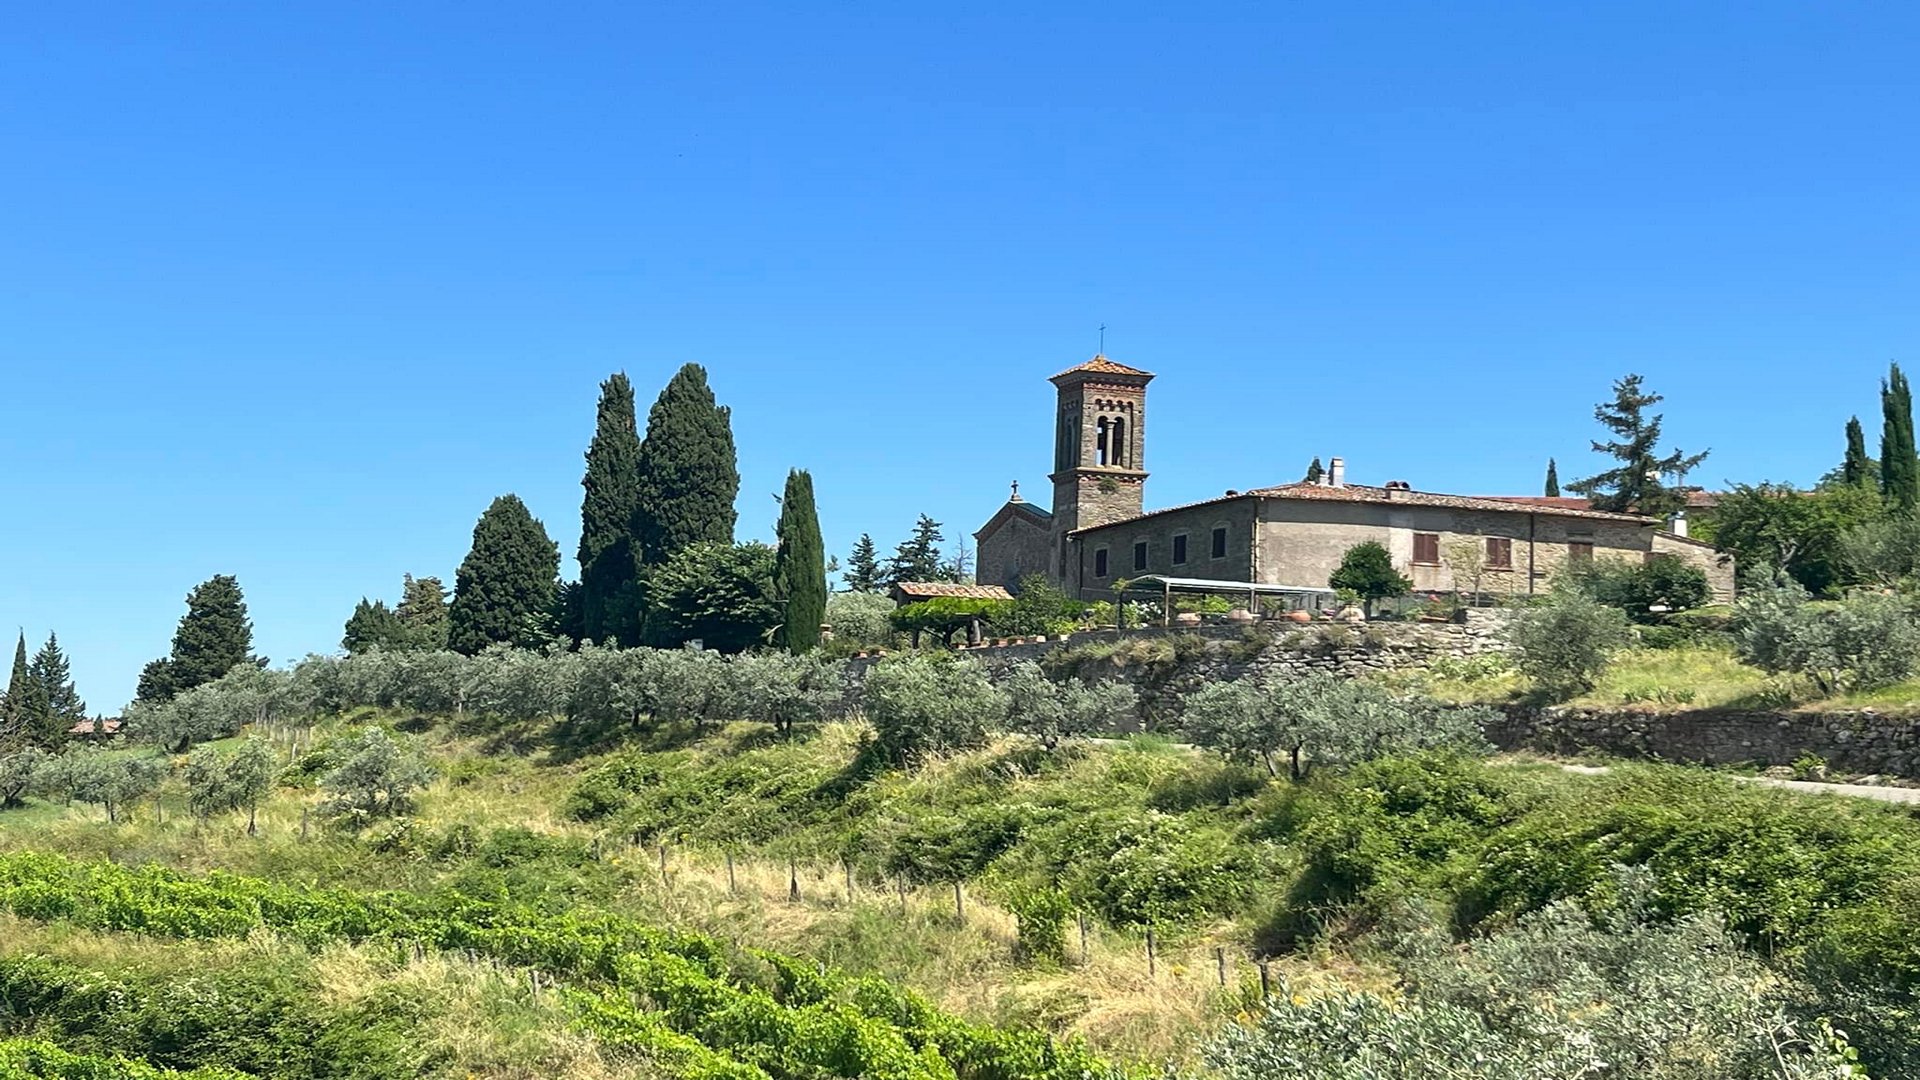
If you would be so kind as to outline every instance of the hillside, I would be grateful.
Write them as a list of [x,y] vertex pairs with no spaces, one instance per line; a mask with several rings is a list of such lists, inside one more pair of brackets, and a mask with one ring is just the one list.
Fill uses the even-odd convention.
[[[1596,1004],[1641,1031],[1684,1021],[1690,1037],[1640,1051],[1666,1075],[1810,1076],[1830,1018],[1883,1077],[1914,1067],[1905,1022],[1919,978],[1920,827],[1903,811],[1745,790],[1697,771],[1628,765],[1603,778],[1445,754],[1383,759],[1295,783],[1154,739],[1046,744],[1020,735],[902,769],[876,760],[863,724],[666,726],[583,748],[565,721],[516,722],[358,709],[261,730],[287,762],[247,836],[245,812],[192,813],[182,757],[156,794],[120,811],[36,799],[0,814],[0,986],[9,1034],[166,1068],[225,1067],[278,1076],[1057,1076],[1175,1066],[1227,1075],[1401,1075],[1328,1072],[1307,1050],[1388,1024],[1416,1023],[1421,1039],[1452,1038],[1427,1008],[1474,1012],[1481,1045],[1540,1062],[1596,1032],[1580,1015]],[[407,814],[354,829],[324,825],[315,785],[371,727],[389,730],[434,773]],[[1485,1006],[1517,978],[1568,993],[1557,1029],[1503,1021]],[[1234,1072],[1243,1041],[1288,1033],[1305,1071]],[[1522,970],[1539,949],[1592,957],[1585,975]],[[1752,1056],[1766,1039],[1790,1046],[1779,1068]],[[1654,993],[1641,966],[1654,959],[1675,985]]]

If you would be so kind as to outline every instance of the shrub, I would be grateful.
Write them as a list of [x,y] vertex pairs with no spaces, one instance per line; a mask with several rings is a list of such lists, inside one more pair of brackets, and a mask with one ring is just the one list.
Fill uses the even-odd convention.
[[1825,694],[1889,685],[1911,675],[1920,659],[1920,626],[1907,599],[1879,594],[1856,595],[1835,604],[1814,606],[1802,586],[1781,576],[1770,585],[1748,591],[1736,605],[1736,644],[1742,660],[1768,671],[1805,673]]
[[1572,905],[1558,904],[1459,949],[1432,918],[1416,910],[1391,938],[1389,954],[1407,989],[1400,1001],[1362,990],[1300,996],[1285,988],[1249,1026],[1231,1026],[1205,1050],[1207,1062],[1222,1080],[1412,1080],[1438,1075],[1436,1063],[1447,1062],[1444,1075],[1462,1080],[1626,1080],[1711,1076],[1725,1080],[1803,1080],[1855,1076],[1855,1054],[1829,1023],[1795,1019],[1788,994],[1762,963],[1737,949],[1716,917],[1698,914],[1668,925],[1649,921],[1645,902],[1627,904],[1599,921]]
[[411,806],[413,793],[430,779],[432,774],[428,766],[381,728],[373,727],[365,730],[345,751],[345,760],[320,780],[321,787],[331,795],[323,809],[331,816],[355,827],[378,818],[406,812]]
[[890,617],[896,606],[887,596],[878,593],[860,592],[840,592],[828,597],[826,621],[831,626],[836,644],[856,646],[881,646],[889,643],[892,636]]
[[1615,650],[1629,642],[1627,618],[1616,608],[1606,606],[1573,589],[1556,590],[1544,603],[1518,612],[1508,625],[1509,640],[1515,652],[1516,665],[1545,695],[1562,700],[1591,689]]
[[1377,541],[1365,541],[1348,549],[1344,554],[1340,565],[1329,578],[1329,584],[1337,590],[1352,590],[1363,602],[1370,615],[1375,600],[1407,595],[1413,586],[1411,580],[1397,571],[1386,548]]
[[875,732],[875,746],[886,760],[910,764],[934,753],[978,745],[985,741],[990,725],[1006,715],[1007,696],[991,684],[978,664],[966,659],[933,654],[912,654],[875,665],[867,674],[864,695],[865,713]]
[[1699,607],[1711,601],[1712,594],[1705,570],[1675,555],[1663,554],[1638,564],[1617,560],[1597,560],[1568,572],[1568,583],[1598,602],[1620,610],[1637,622],[1658,622],[1665,613],[1651,610],[1658,606],[1672,613]]

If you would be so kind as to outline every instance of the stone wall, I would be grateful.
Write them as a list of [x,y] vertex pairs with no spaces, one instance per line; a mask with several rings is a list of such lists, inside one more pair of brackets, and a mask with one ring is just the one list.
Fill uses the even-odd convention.
[[1818,755],[1839,773],[1920,777],[1920,718],[1886,716],[1870,710],[1834,712],[1774,712],[1751,710],[1701,710],[1673,713],[1559,707],[1514,707],[1506,710],[1505,721],[1487,734],[1498,747],[1563,754],[1593,751],[1611,755],[1715,765],[1789,765],[1805,754]]

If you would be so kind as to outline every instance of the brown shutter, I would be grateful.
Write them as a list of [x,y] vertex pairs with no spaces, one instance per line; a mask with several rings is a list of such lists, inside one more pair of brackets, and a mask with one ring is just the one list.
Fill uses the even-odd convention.
[[1439,565],[1439,535],[1431,533],[1415,533],[1414,538],[1414,548],[1413,561],[1418,564],[1427,565]]
[[1512,569],[1512,540],[1507,538],[1489,538],[1486,542],[1486,566],[1491,569]]

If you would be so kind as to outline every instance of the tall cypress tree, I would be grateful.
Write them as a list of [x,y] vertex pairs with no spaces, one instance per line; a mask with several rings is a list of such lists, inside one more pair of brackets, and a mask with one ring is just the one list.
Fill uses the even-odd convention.
[[1312,460],[1304,476],[1304,482],[1312,484],[1319,484],[1324,478],[1327,472],[1320,459],[1317,455]]
[[142,674],[139,696],[144,700],[159,700],[218,679],[240,663],[259,662],[251,654],[251,627],[243,594],[234,575],[217,575],[192,589],[186,599],[188,610],[177,625],[169,658],[149,664]]
[[1883,427],[1881,446],[1880,471],[1882,493],[1890,503],[1904,510],[1913,509],[1920,500],[1920,459],[1916,459],[1911,394],[1907,380],[1897,364],[1892,364],[1889,375],[1882,385]]
[[1846,426],[1846,449],[1841,469],[1841,480],[1847,486],[1865,486],[1872,476],[1873,463],[1867,454],[1863,428],[1857,416],[1852,416]]
[[781,512],[776,530],[777,544],[774,589],[784,606],[784,618],[776,642],[790,652],[801,653],[819,646],[819,628],[824,618],[827,596],[824,543],[818,521],[812,480],[807,470],[791,470],[783,494]]
[[10,745],[32,740],[31,718],[34,701],[34,683],[30,671],[23,630],[18,637],[15,656],[4,702],[4,721],[0,723],[0,745]]
[[508,494],[496,498],[475,524],[471,549],[457,570],[454,598],[449,610],[449,645],[466,654],[475,654],[491,644],[527,641],[534,625],[550,617],[556,595],[560,551],[518,496]]
[[446,591],[440,579],[433,576],[418,578],[404,574],[402,598],[394,609],[394,614],[404,628],[409,647],[418,649],[435,650],[447,648],[449,615]]
[[1544,487],[1544,495],[1548,497],[1560,497],[1561,491],[1557,473],[1557,464],[1554,458],[1550,458],[1546,473]]
[[34,685],[35,700],[32,705],[40,714],[32,720],[32,740],[44,747],[58,746],[69,738],[71,727],[87,718],[86,705],[77,692],[68,660],[57,641],[57,635],[50,633],[48,640],[35,654],[29,665],[29,672]]
[[717,404],[702,367],[688,363],[670,380],[650,410],[645,438],[641,446],[637,505],[632,533],[641,566],[656,566],[692,543],[707,541],[731,543],[736,519],[735,502],[739,487],[735,446],[730,427],[730,409]]
[[643,448],[638,434],[633,387],[624,373],[617,373],[602,383],[594,434],[586,454],[586,468],[583,480],[582,528],[577,557],[581,568],[579,597],[582,636],[604,643],[614,638],[637,644],[637,602],[635,594],[635,558],[632,540],[639,500],[640,461]]
[[879,563],[876,546],[870,535],[862,533],[849,556],[843,578],[848,590],[855,592],[878,592],[884,581],[884,573]]

